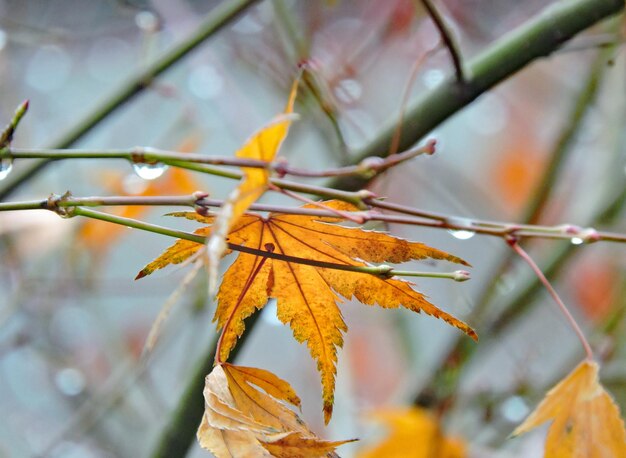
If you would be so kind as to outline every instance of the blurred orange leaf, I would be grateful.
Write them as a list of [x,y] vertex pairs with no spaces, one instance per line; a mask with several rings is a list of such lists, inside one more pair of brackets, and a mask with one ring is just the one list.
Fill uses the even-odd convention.
[[[125,184],[126,176],[109,174],[104,176],[107,182],[106,187],[109,193],[116,195],[154,196],[163,195],[189,195],[201,188],[188,171],[178,168],[170,168],[158,179],[144,182],[145,186],[137,193],[128,193]],[[115,240],[128,231],[124,226],[112,225],[105,222],[93,219],[89,219],[82,224],[78,233],[78,241],[91,250],[100,254],[108,250]],[[149,207],[141,206],[124,206],[114,208],[110,213],[127,218],[139,219],[149,211]],[[180,152],[190,152],[197,149],[200,137],[192,135],[181,142],[176,149]]]
[[319,439],[291,409],[287,408],[283,402],[299,407],[301,401],[289,384],[272,373],[261,369],[224,364],[220,364],[207,376],[204,393],[205,401],[205,411],[197,435],[200,445],[214,454],[218,458],[229,457],[251,457],[310,458],[328,456],[337,447],[349,441],[326,441]]
[[605,256],[600,256],[591,252],[584,252],[576,261],[568,278],[569,287],[586,316],[597,322],[607,318],[619,299],[620,275],[620,268],[617,262]]
[[[416,312],[423,312],[444,320],[476,339],[476,334],[468,325],[433,305],[420,293],[411,288],[412,283],[399,279],[387,279],[371,274],[300,264],[241,252],[225,274],[218,293],[218,305],[214,318],[222,332],[219,359],[225,362],[245,328],[244,320],[267,303],[270,298],[277,298],[277,316],[284,323],[289,323],[298,342],[307,342],[312,357],[316,360],[322,379],[325,421],[329,421],[332,411],[336,370],[337,350],[343,343],[342,334],[347,328],[337,304],[343,301],[338,297],[355,298],[367,305],[377,304],[385,308],[396,308],[401,306]],[[295,215],[271,214],[266,218],[253,214],[246,214],[237,221],[228,235],[228,242],[248,247],[316,261],[351,266],[366,266],[368,262],[403,262],[415,259],[434,258],[468,265],[462,259],[420,243],[406,241],[383,233],[329,224],[339,222],[342,217],[314,217]],[[137,278],[145,276],[160,268],[185,261],[204,246],[187,240],[179,240],[159,257],[142,269]],[[201,216],[191,211],[171,214],[211,225],[215,223],[215,216]],[[344,202],[330,201],[323,204],[339,211],[355,211],[355,207]],[[195,231],[196,235],[209,236],[213,228],[205,227]]]
[[428,411],[415,407],[381,410],[370,415],[373,420],[386,426],[390,432],[387,438],[378,444],[360,451],[356,457],[361,458],[376,458],[380,457],[391,458],[462,458],[466,456],[466,445],[461,439],[448,437],[444,435],[438,422]]
[[548,421],[552,421],[548,431],[544,457],[549,458],[591,458],[626,457],[626,431],[617,406],[612,398],[599,382],[598,375],[599,367],[594,361],[585,360],[580,364],[566,377],[551,389],[533,413],[513,432],[513,436],[525,433]]
[[528,200],[531,193],[536,186],[545,161],[538,147],[534,145],[532,141],[519,139],[517,133],[513,139],[513,143],[503,150],[492,166],[492,180],[507,207],[513,212],[518,212]]
[[[269,170],[265,168],[242,167],[243,177],[239,185],[230,194],[223,204],[214,223],[215,229],[212,233],[207,244],[209,260],[209,290],[213,291],[217,284],[217,274],[219,261],[226,250],[225,240],[232,226],[259,197],[267,190],[269,182]],[[274,159],[287,134],[290,125],[293,119],[293,110],[299,81],[299,77],[293,84],[288,101],[283,114],[275,119],[269,124],[253,135],[235,155],[240,158],[260,160],[270,162]]]

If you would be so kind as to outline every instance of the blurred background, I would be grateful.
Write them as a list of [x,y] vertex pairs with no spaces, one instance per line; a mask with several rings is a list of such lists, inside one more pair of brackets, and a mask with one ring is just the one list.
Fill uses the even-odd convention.
[[[135,274],[173,241],[162,236],[98,222],[62,218],[45,211],[0,212],[0,457],[98,458],[151,456],[193,372],[215,338],[212,304],[201,275],[191,283],[176,303],[149,358],[141,359],[144,342],[160,309],[184,278],[190,267],[171,268],[135,283]],[[282,110],[299,61],[307,58],[314,84],[301,87],[296,110],[300,115],[280,153],[291,165],[319,170],[345,164],[380,135],[381,127],[399,121],[405,100],[414,100],[440,84],[454,71],[438,32],[419,2],[259,0],[96,127],[75,146],[85,148],[121,148],[146,146],[216,155],[232,155],[248,136]],[[465,440],[470,457],[540,457],[545,429],[511,441],[505,438],[536,404],[546,389],[570,370],[582,356],[578,341],[545,293],[536,287],[528,267],[517,262],[502,263],[508,249],[501,239],[415,227],[373,225],[377,228],[451,252],[473,263],[471,283],[421,279],[416,285],[438,306],[475,326],[482,341],[459,343],[458,331],[430,317],[347,302],[341,306],[350,331],[339,357],[335,413],[329,427],[323,428],[319,376],[308,352],[276,318],[270,302],[239,354],[238,363],[268,369],[290,382],[303,399],[303,418],[326,439],[361,438],[360,442],[341,447],[341,456],[353,456],[386,434],[367,419],[369,413],[383,407],[417,404],[441,412],[444,431]],[[416,159],[376,179],[370,189],[394,202],[465,218],[519,222],[540,190],[538,186],[568,128],[575,126],[538,221],[547,224],[567,223],[626,233],[623,209],[626,180],[626,57],[621,47],[608,49],[598,44],[623,40],[624,28],[614,22],[594,27],[545,60],[538,61],[483,96],[426,136],[439,142],[436,155]],[[14,137],[15,147],[39,147],[53,144],[124,83],[193,32],[220,2],[188,0],[0,1],[0,124],[8,123],[17,104],[30,98],[30,109]],[[566,241],[544,240],[524,245],[542,266],[550,265],[555,285],[604,360],[603,380],[624,411],[626,404],[626,343],[623,318],[626,307],[626,247],[616,244],[573,245]],[[169,169],[154,181],[143,180],[126,161],[74,160],[54,163],[17,190],[8,200],[40,199],[69,190],[75,195],[186,195],[198,189],[223,199],[236,183],[225,179]],[[441,0],[437,3],[458,39],[464,60],[473,58],[508,31],[542,11],[546,1]],[[192,222],[171,221],[161,215],[175,208],[131,208],[106,210],[169,227],[193,230]],[[598,79],[597,94],[585,105],[582,121],[574,125],[572,113],[591,76]],[[472,358],[450,371],[448,353],[457,345],[477,347]],[[411,263],[406,269],[450,270],[450,265]],[[299,204],[273,192],[262,197],[266,203]],[[452,395],[437,381],[460,375],[460,385],[451,384]],[[194,443],[188,457],[210,456]],[[12,175],[27,167],[26,161],[13,164]]]

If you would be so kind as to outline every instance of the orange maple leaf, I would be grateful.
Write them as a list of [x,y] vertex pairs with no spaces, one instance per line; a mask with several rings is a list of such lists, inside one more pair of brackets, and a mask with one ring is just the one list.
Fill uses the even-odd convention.
[[[377,304],[385,308],[396,308],[400,306],[440,318],[476,339],[476,333],[468,325],[433,305],[420,293],[411,288],[412,284],[400,279],[382,277],[365,273],[308,265],[242,252],[224,275],[217,297],[218,304],[214,319],[222,332],[218,361],[225,361],[245,329],[244,320],[258,309],[262,309],[271,297],[277,299],[277,316],[284,323],[290,325],[297,342],[306,342],[321,374],[322,381],[325,421],[329,421],[332,411],[336,370],[337,350],[343,343],[342,334],[347,328],[337,304],[342,302],[341,296],[356,299],[367,305]],[[420,243],[411,242],[382,233],[330,224],[340,221],[341,217],[316,217],[296,215],[271,214],[266,218],[253,214],[246,214],[237,221],[227,236],[230,243],[260,250],[271,250],[274,254],[292,256],[320,262],[352,266],[367,266],[366,262],[400,262],[427,258],[440,259],[467,265],[462,259]],[[179,240],[145,268],[136,277],[140,278],[168,265],[181,263],[202,248],[201,244],[185,240]],[[210,225],[214,222],[215,216],[202,216],[192,212],[180,212],[171,215],[198,221]],[[339,211],[355,211],[355,207],[344,202],[330,201],[323,204]],[[208,237],[213,229],[209,226],[196,230],[195,234]]]
[[216,366],[206,378],[204,394],[205,400],[205,411],[197,435],[200,445],[211,452],[218,458],[244,457],[313,458],[327,456],[338,446],[350,441],[327,441],[319,439],[298,416],[295,412],[285,406],[281,401],[300,407],[300,400],[289,384],[270,372],[256,368],[236,366],[224,363]]
[[464,442],[460,439],[444,435],[438,422],[428,411],[415,407],[407,408],[385,409],[374,412],[370,416],[373,420],[386,426],[389,430],[389,435],[380,443],[362,450],[357,454],[357,458],[375,458],[379,457],[392,458],[464,458],[466,454],[466,447]]
[[[214,223],[214,229],[207,244],[209,259],[209,291],[213,292],[217,281],[217,273],[219,261],[226,250],[225,240],[232,226],[261,195],[267,190],[269,183],[269,170],[265,168],[242,167],[243,177],[240,183],[229,195],[222,206]],[[282,143],[287,135],[289,127],[294,118],[293,111],[299,81],[298,77],[293,84],[287,104],[283,113],[266,126],[254,134],[235,155],[239,158],[261,160],[269,163],[274,159]]]
[[549,458],[591,458],[626,457],[626,431],[617,406],[612,398],[599,382],[598,375],[599,366],[593,361],[585,360],[574,369],[571,373],[552,388],[532,414],[513,432],[513,436],[522,434],[548,421],[552,421],[548,431],[544,457]]

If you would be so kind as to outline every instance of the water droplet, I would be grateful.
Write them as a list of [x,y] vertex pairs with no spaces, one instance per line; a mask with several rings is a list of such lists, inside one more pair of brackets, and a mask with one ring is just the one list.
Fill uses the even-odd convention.
[[85,377],[79,370],[72,368],[64,368],[55,375],[55,383],[58,389],[64,394],[68,396],[75,396],[81,393],[85,387]]
[[160,163],[152,163],[154,164],[143,163],[133,163],[133,168],[136,174],[141,178],[148,180],[153,180],[159,178],[167,170],[168,166],[164,164]]
[[508,398],[501,404],[500,410],[505,419],[512,423],[518,423],[527,416],[530,410],[525,400],[520,396],[515,395]]
[[10,158],[0,158],[0,180],[4,180],[9,175],[13,168],[13,160]]
[[475,235],[475,232],[466,230],[449,230],[448,232],[456,238],[460,240],[467,240],[471,238]]
[[[474,231],[463,229],[451,229],[447,231],[451,234],[451,235],[460,240],[466,240],[471,238],[475,235]],[[448,218],[448,223],[454,226],[471,227],[472,223],[470,220],[462,218]]]
[[571,244],[576,245],[580,245],[584,243],[584,240],[581,238],[577,237],[573,237],[572,239],[571,237]]

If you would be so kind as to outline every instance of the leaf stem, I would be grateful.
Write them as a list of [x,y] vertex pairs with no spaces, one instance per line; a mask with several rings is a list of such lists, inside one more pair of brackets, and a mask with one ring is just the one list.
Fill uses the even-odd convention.
[[580,341],[589,360],[593,360],[593,352],[590,345],[578,324],[549,281],[534,261],[515,239],[511,239],[508,243],[512,250],[526,262],[549,293],[572,328]]

